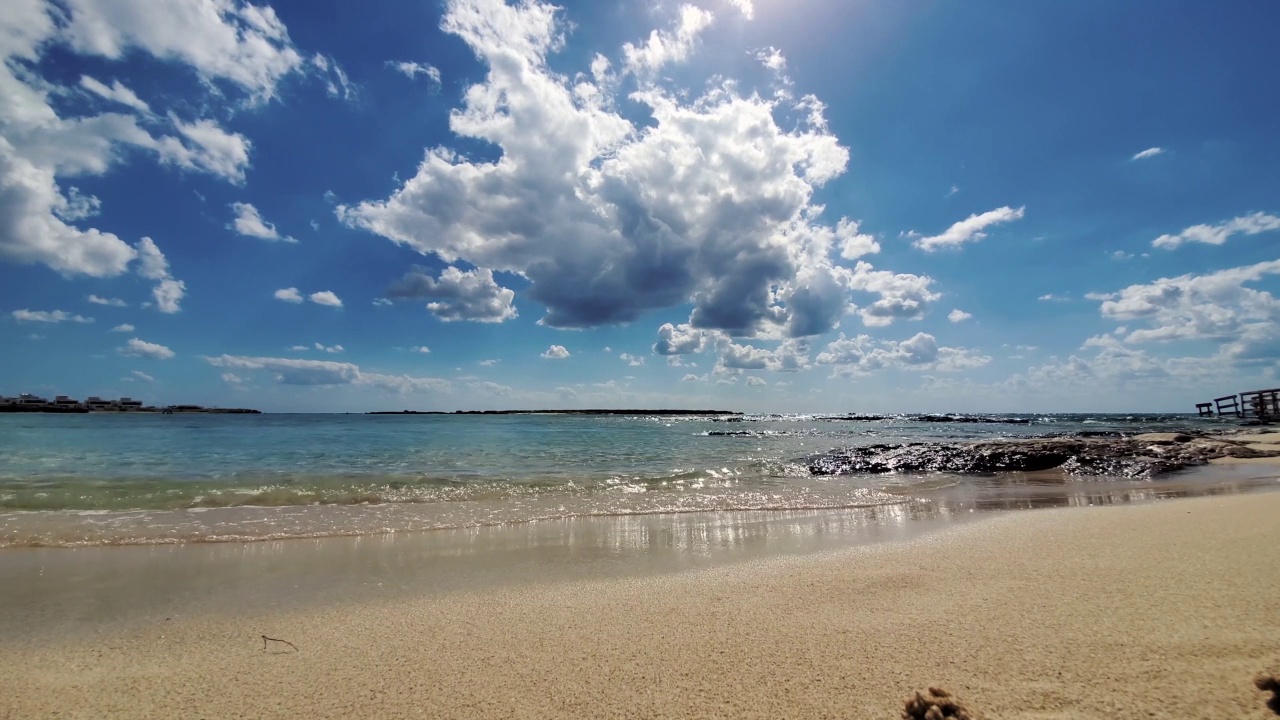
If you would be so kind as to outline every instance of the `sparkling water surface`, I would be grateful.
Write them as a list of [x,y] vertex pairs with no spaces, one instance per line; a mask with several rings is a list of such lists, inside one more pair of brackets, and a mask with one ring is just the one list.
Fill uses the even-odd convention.
[[0,414],[0,545],[63,545],[309,537],[512,523],[590,516],[706,511],[816,511],[921,503],[970,505],[1103,502],[1108,498],[1184,492],[1180,480],[1067,482],[1058,473],[1036,478],[1015,473],[978,478],[935,475],[810,476],[805,458],[840,446],[892,442],[1016,437],[1087,431],[1154,431],[1190,428],[1221,429],[1235,424],[1180,415],[1014,415],[983,418],[1010,422],[958,423],[896,416],[870,420],[841,415],[754,415],[726,417],[531,415],[176,415],[103,413],[78,415]]

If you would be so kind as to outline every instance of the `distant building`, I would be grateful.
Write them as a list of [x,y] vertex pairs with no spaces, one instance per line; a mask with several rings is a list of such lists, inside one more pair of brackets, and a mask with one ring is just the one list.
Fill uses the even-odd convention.
[[23,393],[19,396],[17,405],[46,405],[50,402],[45,398],[30,394]]

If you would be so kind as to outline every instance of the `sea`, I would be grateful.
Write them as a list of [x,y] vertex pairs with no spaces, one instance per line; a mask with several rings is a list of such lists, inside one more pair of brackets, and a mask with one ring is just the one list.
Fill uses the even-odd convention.
[[1277,483],[1270,470],[1216,468],[1211,472],[1185,472],[1151,480],[1064,477],[1059,471],[960,476],[939,473],[813,476],[805,461],[832,449],[862,444],[931,441],[949,442],[1080,433],[1234,429],[1235,421],[1182,415],[1124,415],[882,416],[783,414],[712,416],[525,414],[510,415],[194,414],[0,414],[0,547],[57,547],[206,542],[233,542],[364,535],[572,521],[576,519],[699,513],[735,513],[740,517],[832,513],[918,517],[1012,509],[1120,503],[1176,496],[1240,491]]

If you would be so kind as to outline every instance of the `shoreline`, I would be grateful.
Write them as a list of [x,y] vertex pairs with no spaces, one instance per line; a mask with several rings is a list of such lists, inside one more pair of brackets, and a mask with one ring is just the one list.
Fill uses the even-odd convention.
[[[583,557],[559,564],[526,557],[525,577],[494,576],[494,584],[432,592],[367,593],[327,603],[279,603],[281,597],[311,590],[268,574],[271,543],[230,563],[243,581],[232,595],[259,584],[267,595],[231,606],[144,618],[131,626],[106,621],[130,608],[100,594],[90,608],[103,616],[93,629],[57,637],[0,633],[0,716],[43,717],[58,713],[103,716],[395,717],[400,716],[784,716],[895,717],[910,692],[939,684],[986,717],[1106,717],[1269,718],[1252,676],[1280,670],[1280,532],[1280,491],[1107,507],[1001,513],[926,534],[797,556],[766,552],[738,562],[657,574],[644,572],[644,554],[623,556],[623,564],[639,561],[641,573],[582,578],[563,574],[566,567],[584,568]],[[195,609],[226,580],[208,563],[188,563],[186,579],[156,573],[132,590],[141,595],[199,578],[176,603]],[[330,576],[313,579],[319,588],[353,565],[330,562]],[[264,634],[297,646],[262,649]]]

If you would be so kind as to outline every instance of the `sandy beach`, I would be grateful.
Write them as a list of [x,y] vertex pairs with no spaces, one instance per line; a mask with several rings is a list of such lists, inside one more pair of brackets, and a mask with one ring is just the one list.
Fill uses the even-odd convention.
[[[1280,672],[1280,493],[1261,493],[1110,507],[1004,513],[912,538],[802,556],[762,555],[753,560],[688,571],[597,580],[524,580],[485,588],[307,606],[261,602],[243,615],[230,608],[63,636],[7,634],[0,656],[0,717],[127,717],[898,717],[905,695],[930,685],[942,686],[987,718],[1272,718],[1252,679],[1259,671]],[[165,578],[155,577],[154,592],[165,593]]]

